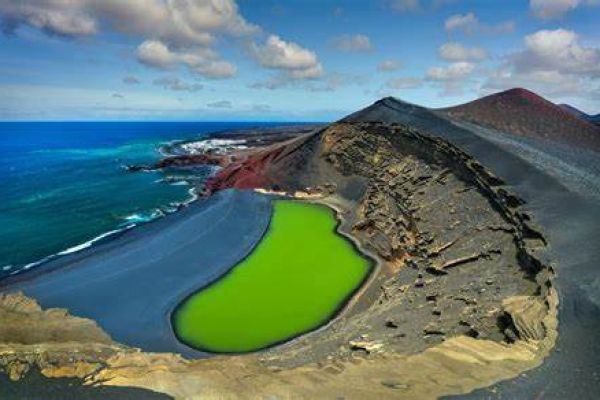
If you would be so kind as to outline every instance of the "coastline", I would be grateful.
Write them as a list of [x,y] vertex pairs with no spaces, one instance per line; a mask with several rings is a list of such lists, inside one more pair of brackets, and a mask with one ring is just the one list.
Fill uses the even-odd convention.
[[[168,205],[163,205],[163,209],[155,209],[161,214],[156,217],[152,216],[136,222],[126,223],[128,217],[124,217],[126,225],[99,234],[83,242],[74,244],[62,250],[26,264],[16,266],[9,264],[4,267],[11,267],[12,271],[4,278],[0,279],[0,289],[3,285],[3,281],[13,282],[15,276],[23,274],[31,274],[35,268],[39,267],[43,268],[44,264],[54,261],[64,256],[69,255],[117,238],[123,233],[131,229],[154,221],[158,219],[179,211],[181,208],[186,207],[198,200],[200,197],[194,184],[184,179],[176,182],[182,182],[189,187],[189,198],[179,202],[169,204],[170,209],[164,208]],[[200,142],[216,137],[226,140],[231,137],[245,137],[248,135],[260,135],[261,132],[273,132],[277,133],[287,128],[285,125],[262,128],[257,127],[234,129],[226,129],[204,133],[196,138],[188,139],[173,140],[159,145],[157,151],[163,157],[187,155],[190,153],[174,152],[170,152],[169,149],[182,144]],[[302,130],[313,125],[292,124],[290,128]],[[160,178],[156,183],[174,184]]]
[[[250,252],[263,235],[270,218],[270,202],[257,194],[226,191],[212,198],[197,202],[181,211],[146,224],[99,245],[55,260],[33,274],[24,274],[21,279],[0,283],[0,293],[10,293],[20,291],[37,299],[44,308],[51,307],[67,308],[74,314],[96,320],[115,341],[150,351],[163,351],[180,353],[192,358],[205,357],[205,353],[199,352],[184,345],[175,338],[171,328],[170,317],[172,310],[185,298],[207,284],[219,278]],[[127,292],[135,294],[135,299],[126,300]],[[223,240],[223,235],[227,235],[230,240]],[[165,272],[169,274],[169,279],[164,279]]]
[[[188,183],[186,185],[191,186],[188,191],[190,198],[180,202],[170,204],[173,208],[170,210],[162,210],[156,209],[160,215],[151,218],[129,223],[121,227],[104,232],[86,241],[74,245],[60,251],[19,267],[11,266],[16,269],[0,280],[0,291],[5,286],[11,285],[15,283],[32,279],[37,276],[54,270],[57,267],[46,265],[52,263],[58,264],[65,257],[73,256],[83,251],[93,249],[99,246],[107,244],[117,239],[132,229],[146,225],[181,211],[200,199],[195,187]],[[74,261],[68,258],[64,260],[64,264]]]
[[[13,282],[14,278],[33,273],[39,268],[43,269],[45,264],[55,261],[63,257],[80,252],[107,242],[116,239],[124,233],[132,229],[157,220],[166,216],[177,212],[195,202],[200,198],[195,187],[192,183],[185,180],[180,180],[184,185],[189,186],[188,193],[189,197],[180,201],[163,204],[152,210],[149,216],[144,216],[138,217],[138,212],[121,218],[122,222],[111,229],[101,233],[87,240],[73,244],[52,254],[49,254],[41,258],[22,265],[16,265],[8,264],[5,271],[9,271],[6,276],[0,278],[0,289],[5,281]],[[173,183],[159,179],[153,184],[177,185]],[[131,217],[135,217],[133,222]]]

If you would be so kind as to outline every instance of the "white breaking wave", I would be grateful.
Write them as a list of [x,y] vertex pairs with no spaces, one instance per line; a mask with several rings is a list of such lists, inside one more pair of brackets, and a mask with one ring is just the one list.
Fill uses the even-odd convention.
[[184,205],[188,205],[196,201],[199,197],[195,189],[194,188],[190,188],[188,191],[191,197],[187,200],[183,202]]
[[186,206],[200,198],[193,187],[189,189],[190,198],[180,203],[173,203],[168,207],[163,210],[157,209],[149,213],[134,213],[123,218],[125,222],[121,228],[115,229],[101,234],[83,243],[76,245],[54,254],[45,257],[37,261],[25,265],[15,270],[16,266],[11,265],[2,266],[1,270],[7,272],[13,269],[8,275],[14,275],[45,263],[59,257],[75,253],[91,247],[99,241],[113,235],[133,228],[140,224],[148,222],[179,210],[180,206]]
[[117,233],[122,232],[135,226],[135,224],[131,224],[120,229],[112,230],[104,233],[90,240],[72,247],[66,249],[60,252],[50,255],[39,260],[25,265],[16,270],[12,271],[9,275],[14,275],[40,265],[56,258],[62,256],[75,253],[90,247],[97,242],[109,236],[113,235]]
[[157,209],[149,213],[135,213],[124,217],[124,221],[131,223],[135,223],[133,224],[148,222],[165,215],[162,210]]
[[71,247],[56,254],[58,255],[65,255],[74,253],[90,247],[95,243],[102,239],[112,235],[123,231],[123,229],[118,229],[109,231],[98,236],[88,241],[78,245]]
[[186,153],[191,154],[197,154],[204,153],[211,150],[216,151],[222,150],[222,151],[226,150],[229,151],[235,149],[245,149],[249,147],[245,145],[246,140],[240,139],[207,139],[199,141],[183,143],[179,145]]

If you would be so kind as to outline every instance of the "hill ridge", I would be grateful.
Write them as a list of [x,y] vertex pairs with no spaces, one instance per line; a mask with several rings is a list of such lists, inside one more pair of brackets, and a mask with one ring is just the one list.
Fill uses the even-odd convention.
[[523,88],[516,88],[486,96],[464,104],[439,110],[451,119],[468,122],[518,136],[550,140],[574,146],[585,147],[600,151],[600,128],[592,123],[577,117],[572,113],[531,91]]

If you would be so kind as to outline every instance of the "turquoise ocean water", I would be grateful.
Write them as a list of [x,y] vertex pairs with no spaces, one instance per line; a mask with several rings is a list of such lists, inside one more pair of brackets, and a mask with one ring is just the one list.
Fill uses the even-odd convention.
[[83,249],[103,240],[109,240],[111,235],[174,211],[178,204],[192,200],[191,186],[184,181],[165,182],[165,178],[174,177],[201,180],[210,173],[209,167],[201,167],[186,176],[176,171],[130,173],[122,167],[126,164],[150,163],[160,158],[159,146],[174,140],[184,140],[207,136],[210,132],[270,125],[261,123],[124,122],[5,122],[0,124],[0,279],[35,268],[44,260]]

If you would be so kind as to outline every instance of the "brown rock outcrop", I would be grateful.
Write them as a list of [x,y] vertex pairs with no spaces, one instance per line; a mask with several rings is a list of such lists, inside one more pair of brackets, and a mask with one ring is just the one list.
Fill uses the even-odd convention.
[[0,295],[0,370],[4,370],[12,380],[17,380],[33,367],[38,368],[47,376],[85,377],[99,368],[106,359],[125,348],[113,343],[109,336],[92,320],[71,316],[66,310],[60,309],[42,310],[37,302],[18,293]]
[[0,343],[11,343],[23,345],[33,345],[43,343],[66,343],[74,341],[107,344],[112,344],[112,340],[105,332],[101,330],[95,322],[87,319],[70,316],[65,309],[53,309],[43,310],[35,300],[28,298],[19,293],[13,294],[0,294],[0,336]]

